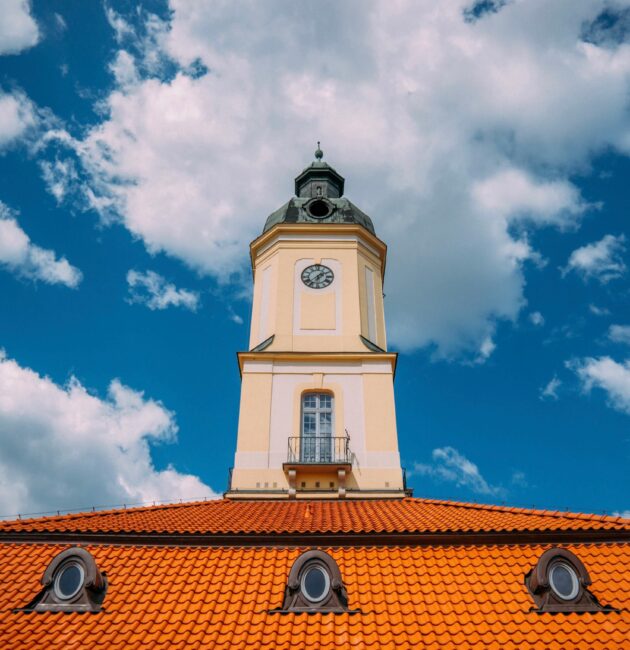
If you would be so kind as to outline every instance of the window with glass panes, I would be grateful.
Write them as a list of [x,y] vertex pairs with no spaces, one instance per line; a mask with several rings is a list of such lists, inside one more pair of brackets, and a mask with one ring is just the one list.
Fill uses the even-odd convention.
[[332,458],[333,396],[326,393],[306,393],[302,399],[301,460],[305,462],[331,462]]

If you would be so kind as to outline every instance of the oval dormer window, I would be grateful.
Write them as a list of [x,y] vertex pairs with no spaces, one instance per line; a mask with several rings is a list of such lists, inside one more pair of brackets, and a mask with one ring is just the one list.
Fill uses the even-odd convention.
[[304,596],[313,603],[317,603],[323,600],[328,594],[330,587],[330,579],[327,571],[319,565],[315,565],[310,568],[303,574],[301,582],[301,589]]
[[296,559],[289,573],[282,607],[271,611],[282,612],[344,612],[351,611],[348,607],[348,597],[339,568],[335,560],[326,552],[316,549],[304,552]]
[[62,600],[67,600],[71,599],[79,592],[83,585],[85,578],[85,572],[83,566],[77,562],[68,562],[58,573],[54,582],[54,591],[56,596]]
[[333,210],[332,204],[324,199],[318,198],[307,204],[306,209],[309,215],[314,218],[319,219],[323,219],[329,217]]
[[549,578],[550,586],[558,597],[567,601],[572,600],[578,595],[579,587],[579,581],[576,573],[572,566],[564,562],[553,563],[549,571]]

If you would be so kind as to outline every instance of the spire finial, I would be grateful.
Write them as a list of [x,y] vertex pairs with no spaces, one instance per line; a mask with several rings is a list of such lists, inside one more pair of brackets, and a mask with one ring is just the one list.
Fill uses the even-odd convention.
[[315,152],[315,158],[320,162],[323,157],[323,152],[320,147],[320,141],[318,141],[317,144],[317,149]]

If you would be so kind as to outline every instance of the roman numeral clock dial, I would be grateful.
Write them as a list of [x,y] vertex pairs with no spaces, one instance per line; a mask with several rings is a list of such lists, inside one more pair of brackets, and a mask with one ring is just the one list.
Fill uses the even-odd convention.
[[301,278],[304,284],[309,287],[315,289],[321,289],[327,287],[333,282],[334,276],[333,271],[329,268],[323,265],[315,264],[304,269],[301,275]]

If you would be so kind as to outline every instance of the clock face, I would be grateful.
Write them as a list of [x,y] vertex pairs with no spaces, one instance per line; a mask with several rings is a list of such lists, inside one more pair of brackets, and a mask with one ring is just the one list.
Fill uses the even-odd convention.
[[305,285],[314,289],[321,289],[330,285],[334,278],[333,271],[327,267],[319,264],[315,264],[304,269],[301,275],[301,278]]

